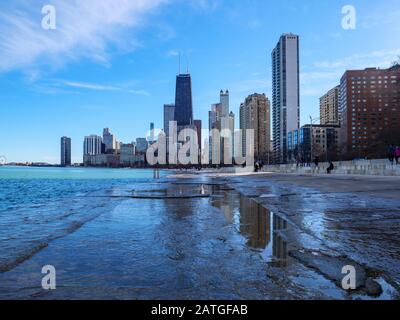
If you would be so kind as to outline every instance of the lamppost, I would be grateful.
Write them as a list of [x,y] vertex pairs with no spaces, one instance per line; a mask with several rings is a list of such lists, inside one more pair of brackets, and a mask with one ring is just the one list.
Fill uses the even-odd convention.
[[314,122],[318,121],[321,119],[319,118],[314,118],[314,120],[310,114],[310,162],[314,161],[313,160],[313,126]]

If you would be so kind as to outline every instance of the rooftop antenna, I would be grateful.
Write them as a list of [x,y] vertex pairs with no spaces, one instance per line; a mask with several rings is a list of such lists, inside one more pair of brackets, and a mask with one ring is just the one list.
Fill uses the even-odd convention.
[[181,74],[181,54],[179,51],[179,65],[178,74]]
[[187,74],[189,74],[189,58],[187,53]]

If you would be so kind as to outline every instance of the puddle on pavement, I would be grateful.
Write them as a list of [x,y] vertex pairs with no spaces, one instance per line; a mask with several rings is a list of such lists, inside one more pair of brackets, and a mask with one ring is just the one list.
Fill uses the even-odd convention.
[[201,184],[202,185],[173,185],[168,188],[161,189],[139,190],[132,190],[132,198],[151,199],[158,199],[189,198],[210,197],[210,192],[209,187]]
[[[243,235],[247,247],[260,254],[263,260],[273,269],[285,273],[284,279],[289,280],[304,288],[319,288],[329,297],[341,299],[345,293],[332,282],[314,270],[300,267],[299,262],[289,255],[291,251],[299,249],[299,243],[292,243],[287,240],[294,231],[292,225],[276,213],[272,212],[251,198],[242,194],[235,190],[224,185],[202,184],[174,184],[162,189],[158,188],[133,191],[133,196],[154,199],[176,199],[188,197],[208,197],[211,205],[220,210],[227,222],[235,228],[238,234]],[[392,295],[392,290],[385,283],[381,283],[385,293],[380,298]],[[366,295],[355,295],[354,298],[364,299]],[[300,270],[301,274],[296,270]]]
[[[269,266],[279,268],[285,268],[290,266],[295,263],[294,259],[288,254],[293,249],[298,250],[298,244],[292,244],[286,241],[287,237],[284,234],[289,235],[292,227],[286,220],[257,203],[256,201],[234,190],[214,186],[209,191],[213,196],[210,201],[213,206],[221,210],[229,223],[233,224],[237,231],[247,239],[246,245],[251,249],[260,253],[263,259]],[[313,287],[320,286],[324,292],[335,299],[342,299],[344,292],[339,289],[330,281],[320,274],[310,270],[308,274],[303,278],[298,275],[292,278],[293,281],[305,287]],[[378,281],[383,289],[383,294],[374,299],[389,299],[395,295],[396,290],[383,279],[379,277]],[[355,294],[352,298],[359,299],[373,299],[364,294]]]
[[288,230],[288,222],[267,209],[252,199],[243,195],[236,191],[228,190],[216,186],[212,186],[211,194],[212,194],[211,204],[222,211],[226,219],[229,223],[233,224],[237,231],[247,239],[247,246],[253,250],[257,251],[268,264],[274,267],[286,267],[291,260],[288,256],[289,246],[280,233]]

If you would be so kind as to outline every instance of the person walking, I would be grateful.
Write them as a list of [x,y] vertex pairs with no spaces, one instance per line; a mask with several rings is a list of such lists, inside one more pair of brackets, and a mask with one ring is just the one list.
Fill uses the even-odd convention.
[[314,160],[314,163],[317,168],[319,165],[319,156],[316,156]]
[[396,149],[394,146],[395,145],[390,145],[388,149],[388,158],[392,165],[394,162],[394,161]]
[[395,150],[394,156],[396,161],[396,165],[400,164],[399,163],[400,155],[400,148],[398,145]]

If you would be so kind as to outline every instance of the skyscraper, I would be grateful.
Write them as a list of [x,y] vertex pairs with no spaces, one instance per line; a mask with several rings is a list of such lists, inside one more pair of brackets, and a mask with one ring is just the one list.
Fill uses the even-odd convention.
[[60,163],[62,167],[70,166],[71,164],[71,138],[66,137],[62,137],[61,140],[61,159]]
[[246,130],[250,129],[254,130],[254,158],[257,160],[268,160],[268,155],[270,148],[270,102],[265,94],[256,94],[256,93],[247,97],[244,103],[241,104],[240,109],[240,128],[242,131],[242,144],[243,156],[246,156]]
[[300,85],[299,80],[299,36],[292,34],[283,34],[272,53],[272,83],[273,95],[272,99],[273,111],[273,133],[275,161],[279,163],[283,163],[287,161],[287,133],[300,128],[300,94],[299,89]]
[[169,136],[169,128],[170,122],[174,121],[175,105],[173,104],[165,104],[164,107],[164,131],[167,137]]
[[221,110],[221,104],[215,104],[211,105],[211,111],[209,111],[209,129],[211,130],[218,127],[216,125],[217,123],[217,122],[220,118],[219,113],[220,115],[219,110]]
[[[210,145],[209,152],[209,157],[211,162],[213,158],[213,154],[215,156],[217,152],[221,155],[215,159],[219,159],[226,164],[231,164],[231,157],[227,157],[225,160],[225,155],[230,154],[233,158],[234,154],[234,122],[235,116],[233,112],[230,112],[229,97],[229,90],[223,91],[222,89],[220,92],[220,102],[216,104],[211,104],[211,110],[209,113],[209,129],[210,131],[214,129],[219,131],[220,135],[212,134],[210,135],[209,144]],[[218,149],[218,142],[220,148]],[[228,163],[225,163],[227,159]],[[230,150],[227,149],[229,146]]]
[[152,145],[155,141],[155,126],[153,122],[151,123],[150,124],[150,129],[149,136],[149,140],[148,140],[150,145]]
[[175,105],[174,118],[177,123],[177,127],[185,127],[189,126],[193,124],[193,112],[192,91],[192,87],[191,78],[190,74],[179,74],[176,79],[176,88]]
[[339,98],[340,86],[336,86],[336,87],[330,90],[324,95],[320,99],[320,121],[321,125],[339,125],[340,123],[338,110],[339,104]]
[[194,120],[194,128],[196,129],[198,142],[199,159],[199,163],[201,163],[202,147],[202,121],[200,120]]
[[194,120],[194,126],[196,130],[198,139],[199,149],[201,149],[202,143],[202,121],[200,120]]
[[228,117],[229,115],[229,91],[227,90],[224,92],[222,89],[220,92],[220,103],[222,108],[221,111],[221,117]]
[[105,146],[105,151],[106,153],[113,152],[117,149],[117,144],[115,136],[110,132],[109,128],[105,128],[104,130],[103,128],[103,142]]
[[146,138],[137,138],[136,141],[136,150],[138,154],[145,154],[148,148],[148,142]]
[[91,136],[86,136],[84,139],[84,153],[83,151],[84,156],[87,155],[96,155],[101,154],[102,150],[102,139],[100,136],[94,135],[89,135]]

